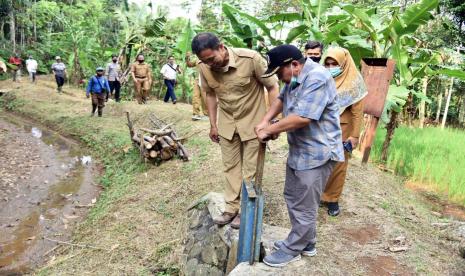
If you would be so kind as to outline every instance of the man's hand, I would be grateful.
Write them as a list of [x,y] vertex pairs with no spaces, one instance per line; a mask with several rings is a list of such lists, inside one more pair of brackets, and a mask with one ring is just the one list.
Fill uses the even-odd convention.
[[257,136],[258,136],[259,131],[263,130],[264,129],[270,125],[268,122],[262,122],[264,121],[260,122],[257,126],[255,126],[254,130]]
[[212,141],[216,143],[219,143],[219,136],[217,127],[211,127],[210,131],[209,136]]
[[265,130],[263,129],[259,131],[258,130],[257,137],[259,141],[259,142],[264,143],[265,143],[273,137]]
[[347,140],[348,142],[349,140],[352,145],[352,149],[353,147],[354,149],[358,146],[359,140],[359,138],[349,137]]

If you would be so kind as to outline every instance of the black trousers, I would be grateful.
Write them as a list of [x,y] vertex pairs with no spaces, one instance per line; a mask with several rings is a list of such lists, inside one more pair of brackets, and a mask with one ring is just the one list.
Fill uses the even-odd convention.
[[58,87],[61,88],[64,84],[64,77],[55,75],[55,79]]
[[121,83],[117,80],[113,81],[109,81],[109,84],[110,90],[106,97],[108,98],[111,93],[112,95],[114,90],[115,100],[117,102],[121,101],[120,100],[120,97]]

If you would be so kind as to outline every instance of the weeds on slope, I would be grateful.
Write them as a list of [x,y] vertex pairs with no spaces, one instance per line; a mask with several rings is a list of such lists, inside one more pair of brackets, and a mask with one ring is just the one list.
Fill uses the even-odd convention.
[[[396,131],[395,135],[389,150],[388,160],[386,165],[391,168],[398,174],[406,176],[412,181],[426,189],[431,189],[441,194],[447,195],[449,200],[465,205],[465,131],[454,129],[426,128],[422,129],[403,127],[399,127]],[[384,130],[378,130],[375,142],[375,146],[372,151],[373,158],[379,163],[381,151],[386,131]]]

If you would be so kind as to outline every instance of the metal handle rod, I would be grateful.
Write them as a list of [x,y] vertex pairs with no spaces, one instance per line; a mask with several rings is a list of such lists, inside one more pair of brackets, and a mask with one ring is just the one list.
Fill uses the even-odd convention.
[[259,147],[257,161],[256,175],[254,185],[255,190],[257,193],[261,193],[263,175],[265,159],[266,147],[266,143],[260,143],[259,141]]

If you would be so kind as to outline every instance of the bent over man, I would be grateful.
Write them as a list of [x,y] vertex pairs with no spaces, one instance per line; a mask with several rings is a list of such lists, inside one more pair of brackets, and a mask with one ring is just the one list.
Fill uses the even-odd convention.
[[[339,122],[339,106],[336,99],[337,93],[333,78],[325,68],[309,59],[305,59],[299,49],[292,45],[279,45],[267,53],[270,63],[264,77],[268,77],[276,74],[285,84],[279,96],[261,122],[255,129],[259,140],[263,142],[282,132],[287,132],[289,147],[284,192],[284,196],[287,206],[291,224],[291,231],[285,240],[275,242],[274,246],[277,251],[264,258],[265,264],[272,266],[283,266],[293,261],[300,260],[300,255],[311,256],[316,255],[316,223],[320,198],[329,177],[336,163],[344,161],[341,130]],[[280,112],[284,113],[285,118],[274,124],[268,123]]]
[[226,182],[224,195],[226,203],[226,209],[222,216],[213,220],[220,225],[225,225],[230,223],[233,228],[239,228],[240,222],[240,200],[241,184],[243,179],[250,180],[255,178],[259,145],[254,127],[266,113],[265,95],[265,87],[270,94],[271,101],[276,99],[279,89],[276,77],[261,78],[266,69],[266,61],[259,53],[248,49],[242,49],[227,47],[212,33],[200,33],[192,40],[192,50],[201,61],[198,66],[201,78],[200,80],[202,88],[207,94],[207,105],[211,127],[209,135],[212,141],[220,145],[222,154],[224,173]]

